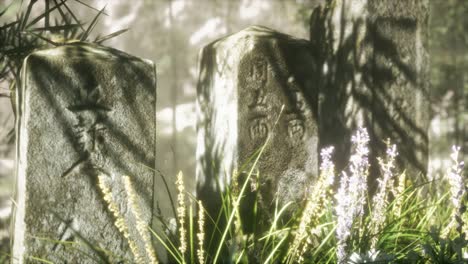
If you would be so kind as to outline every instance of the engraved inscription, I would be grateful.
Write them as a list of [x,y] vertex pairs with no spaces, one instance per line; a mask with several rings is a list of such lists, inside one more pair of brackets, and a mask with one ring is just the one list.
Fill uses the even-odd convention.
[[254,118],[251,122],[249,131],[250,133],[250,138],[253,140],[262,140],[266,138],[269,132],[269,129],[266,116],[261,116]]
[[248,107],[253,108],[259,107],[260,108],[265,108],[266,106],[267,92],[266,94],[265,86],[268,80],[268,63],[264,58],[256,56],[252,60],[250,66],[249,75],[247,79],[248,88],[253,90],[252,100]]
[[104,124],[107,114],[111,109],[102,103],[101,88],[102,87],[98,86],[91,89],[80,89],[78,96],[77,103],[66,108],[73,113],[77,121],[73,127],[73,130],[76,141],[78,151],[80,152],[81,158],[73,164],[70,168],[66,170],[62,177],[69,175],[74,169],[85,164],[89,165],[93,169],[98,169],[102,168],[104,159],[101,150],[105,140],[104,137],[104,133],[107,129]]
[[253,59],[252,57],[252,62],[250,70],[250,77],[251,81],[253,81],[257,84],[261,84],[262,86],[267,82],[268,74],[268,65],[267,61],[263,58],[259,57],[254,57]]
[[248,106],[251,108],[261,107],[264,108],[266,107],[266,101],[267,97],[265,92],[264,89],[256,89],[258,90],[254,90],[254,93],[252,103]]
[[296,81],[294,77],[290,77],[288,80],[289,87],[292,94],[293,101],[292,106],[291,112],[293,113],[288,120],[287,123],[288,138],[289,138],[292,144],[296,145],[300,144],[303,140],[306,132],[306,128],[304,120],[304,116],[306,116],[306,107],[307,105],[304,96],[301,91],[300,87]]
[[269,98],[266,85],[268,81],[268,63],[266,59],[258,55],[251,58],[247,67],[248,71],[245,88],[249,91],[251,98],[249,98],[249,108],[254,116],[250,121],[249,129],[250,140],[265,140],[270,132],[270,128],[268,122],[268,109],[267,100]]
[[303,140],[305,132],[305,127],[303,119],[295,118],[288,121],[288,135],[291,140],[295,143],[299,143]]
[[78,144],[82,152],[89,155],[98,151],[99,147],[104,141],[102,133],[106,129],[102,123],[105,117],[103,113],[90,111],[82,111],[76,114],[78,121],[76,125],[74,126],[78,141]]

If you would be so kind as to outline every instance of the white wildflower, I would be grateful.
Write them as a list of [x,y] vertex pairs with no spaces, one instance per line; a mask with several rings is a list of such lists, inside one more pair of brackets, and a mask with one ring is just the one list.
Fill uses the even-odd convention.
[[331,156],[334,150],[333,146],[322,149],[321,154],[322,162],[320,168],[322,174],[326,176],[325,179],[325,183],[327,186],[331,186],[334,182],[334,164],[331,159]]
[[305,241],[310,240],[310,236],[307,230],[311,228],[310,233],[315,232],[317,233],[321,230],[315,226],[313,221],[318,218],[321,213],[322,213],[327,196],[327,192],[331,189],[334,181],[334,165],[331,158],[334,148],[332,147],[328,147],[321,150],[322,162],[320,168],[321,170],[319,179],[314,185],[309,197],[298,227],[292,247],[293,254],[297,257],[299,262],[303,262],[303,256],[308,249],[309,244]]
[[348,263],[352,264],[361,263],[390,263],[394,260],[394,256],[378,251],[374,249],[372,249],[364,254],[359,254],[355,252],[351,254],[350,258]]
[[361,217],[364,211],[364,206],[366,202],[367,182],[367,178],[369,166],[368,156],[369,152],[368,146],[369,140],[369,136],[365,128],[360,128],[357,132],[352,138],[352,142],[354,143],[355,147],[355,153],[351,156],[350,161],[350,169],[351,175],[349,179],[349,184],[348,188],[349,192],[353,197],[352,201],[356,202],[355,212]]
[[377,236],[374,235],[379,232],[381,227],[384,223],[386,219],[385,215],[387,207],[387,197],[390,190],[393,182],[394,175],[392,170],[394,169],[395,165],[395,159],[398,154],[396,149],[396,145],[391,145],[388,141],[386,154],[387,154],[386,160],[379,159],[379,164],[381,168],[382,172],[382,176],[378,180],[378,190],[373,198],[373,202],[372,206],[373,210],[371,222],[371,226],[374,236],[371,242],[371,249],[375,249],[377,241]]
[[464,223],[462,217],[466,210],[466,208],[464,205],[464,201],[466,193],[466,184],[464,179],[462,173],[464,166],[464,161],[459,162],[458,159],[460,148],[461,147],[453,146],[451,155],[452,163],[453,164],[448,173],[448,180],[450,185],[451,199],[452,203],[454,207],[452,213],[452,220],[445,229],[443,233],[443,237],[447,237],[453,227],[456,227],[458,234],[459,232],[460,237],[465,237],[464,233],[463,228]]
[[453,204],[455,208],[459,208],[461,204],[461,199],[465,192],[465,185],[464,180],[461,174],[464,163],[462,162],[458,162],[458,158],[460,147],[454,146],[452,148],[451,160],[452,158],[453,165],[448,173],[448,178],[450,185],[451,195],[451,199]]
[[353,154],[350,158],[350,175],[344,172],[340,181],[340,187],[335,197],[337,201],[335,212],[337,219],[336,235],[337,239],[337,253],[338,263],[345,263],[347,258],[346,247],[347,241],[351,234],[353,224],[355,219],[363,215],[367,195],[367,179],[369,166],[368,157],[369,151],[368,146],[369,140],[369,136],[365,128],[359,128],[355,135],[352,137],[352,141],[355,148]]

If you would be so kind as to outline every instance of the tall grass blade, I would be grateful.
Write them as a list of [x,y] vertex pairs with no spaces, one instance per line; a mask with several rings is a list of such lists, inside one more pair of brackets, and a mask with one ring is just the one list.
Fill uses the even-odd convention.
[[[219,243],[219,245],[214,258],[213,263],[217,263],[218,258],[224,243],[224,241],[229,230],[234,217],[244,193],[246,189],[248,184],[250,183],[250,179],[255,168],[262,154],[269,142],[271,138],[271,133],[267,138],[253,164],[243,185],[238,197],[235,202],[236,206],[231,214],[230,214],[226,227]],[[280,112],[278,117],[273,126],[275,128],[281,116],[284,109],[284,105],[283,105]]]
[[241,263],[242,259],[242,257],[243,257],[245,253],[245,249],[243,249],[239,255],[235,263],[237,263],[235,264]]
[[158,173],[161,178],[163,181],[164,186],[169,198],[172,211],[173,211],[173,215],[175,216],[177,215],[177,211],[175,205],[175,203],[169,188],[166,178],[163,173],[159,170],[155,168],[150,167],[142,163],[137,162],[134,164],[137,164],[146,168],[154,172]]
[[52,262],[41,258],[35,257],[28,257],[32,260],[39,261],[40,263],[53,264],[55,263]]
[[[153,236],[157,238],[158,240],[170,254],[178,263],[183,263],[183,257],[177,249],[177,248],[169,239],[165,240],[163,240],[150,226],[149,228],[150,232],[154,235]],[[166,242],[164,241],[168,241],[169,242],[169,246]]]
[[274,256],[277,251],[284,241],[286,240],[287,236],[284,236],[276,246],[271,252],[270,254],[264,262],[265,263],[269,263],[269,262]]

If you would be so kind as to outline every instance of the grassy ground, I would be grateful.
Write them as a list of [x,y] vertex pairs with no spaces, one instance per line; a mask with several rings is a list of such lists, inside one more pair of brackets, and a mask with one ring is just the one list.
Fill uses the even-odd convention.
[[[422,183],[411,182],[415,177],[397,169],[394,164],[398,153],[397,147],[389,143],[386,156],[378,158],[381,173],[375,194],[369,196],[367,181],[370,163],[367,132],[362,128],[353,136],[354,150],[346,171],[337,173],[334,169],[332,146],[321,151],[321,172],[318,179],[309,189],[309,196],[304,200],[281,205],[277,200],[273,217],[264,221],[250,221],[241,216],[240,209],[248,192],[252,192],[262,175],[255,172],[256,165],[268,141],[252,158],[253,162],[244,181],[230,186],[222,198],[223,206],[219,215],[208,216],[202,203],[186,191],[182,173],[177,176],[176,186],[179,191],[175,206],[178,218],[172,223],[162,223],[168,228],[163,232],[156,232],[148,228],[146,239],[147,252],[152,253],[145,258],[155,262],[157,257],[149,241],[151,236],[165,246],[172,263],[388,263],[468,263],[467,223],[467,185],[466,178],[462,174],[464,165],[460,160],[459,148],[454,147],[451,156],[452,166],[444,178]],[[250,205],[252,219],[262,219],[255,203]],[[117,219],[116,224],[124,234],[128,227],[125,219]],[[11,190],[11,185],[1,178],[0,192]],[[129,181],[127,191],[130,197],[133,190]],[[110,196],[106,200],[110,205],[113,201]],[[120,212],[111,210],[117,217]],[[7,223],[0,218],[0,225]],[[78,244],[65,245],[72,248]],[[257,230],[251,233],[244,230]],[[215,230],[211,234],[206,230]],[[44,258],[43,263],[49,263]],[[2,250],[6,250],[4,243]]]
[[[466,179],[462,176],[463,164],[460,160],[459,149],[454,148],[451,156],[452,166],[445,178],[423,183],[415,183],[411,181],[414,177],[396,169],[393,163],[398,154],[396,146],[388,144],[387,156],[379,158],[381,174],[376,192],[371,198],[367,191],[367,178],[369,169],[368,142],[367,132],[361,129],[353,136],[354,152],[350,160],[349,169],[345,172],[335,173],[332,160],[333,148],[322,150],[321,178],[310,188],[310,196],[304,201],[295,213],[286,213],[291,204],[277,207],[267,229],[259,226],[247,229],[254,230],[267,230],[262,232],[244,233],[245,225],[257,225],[257,222],[244,222],[238,211],[251,184],[253,168],[245,182],[228,190],[223,198],[224,202],[222,213],[218,216],[205,216],[202,222],[199,217],[204,213],[198,213],[198,221],[192,212],[203,212],[202,203],[195,208],[195,200],[188,205],[181,186],[178,204],[178,212],[191,212],[187,215],[183,213],[178,218],[178,230],[173,232],[172,240],[159,233],[161,242],[166,241],[166,247],[177,263],[214,263],[218,262],[241,263],[468,263],[468,258],[466,232],[467,228],[466,201]],[[219,230],[213,234],[206,234],[203,227],[208,225],[217,226]],[[220,243],[212,244],[212,237],[221,237]],[[181,175],[177,185],[183,186]],[[253,216],[259,212],[253,211]],[[227,224],[219,225],[222,221]]]

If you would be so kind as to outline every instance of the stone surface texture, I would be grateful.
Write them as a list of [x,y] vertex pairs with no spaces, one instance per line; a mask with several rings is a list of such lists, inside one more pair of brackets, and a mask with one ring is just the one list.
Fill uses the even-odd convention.
[[[155,164],[155,125],[156,83],[155,68],[152,62],[140,59],[116,50],[92,44],[78,42],[32,53],[25,60],[22,72],[23,86],[18,91],[16,204],[14,211],[12,248],[13,252],[13,263],[33,263],[33,257],[57,263],[95,263],[107,261],[111,263],[134,262],[135,258],[129,247],[129,239],[139,247],[140,254],[144,256],[145,241],[136,224],[150,225],[152,217],[154,172],[144,166],[153,168]],[[116,215],[104,198],[105,192],[99,185],[99,181],[108,191],[109,199],[119,213],[128,229],[129,238],[125,238],[115,225]],[[130,177],[136,195],[131,198],[122,178],[125,174]]]
[[[334,145],[336,149],[336,167],[339,172],[347,165],[351,149],[350,138],[358,126],[366,126],[371,137],[371,154],[373,158],[384,155],[386,146],[384,142],[388,138],[398,146],[400,171],[407,169],[407,174],[414,179],[418,179],[427,172],[428,154],[429,100],[429,64],[427,52],[428,38],[428,0],[409,1],[331,0],[314,11],[311,18],[311,40],[314,50],[318,52],[317,67],[321,69],[319,88],[319,108],[320,146]],[[371,167],[373,178],[378,174],[378,165],[374,159]]]
[[269,136],[269,141],[255,169],[244,200],[245,204],[253,205],[253,195],[257,191],[261,212],[267,215],[263,219],[270,219],[268,214],[274,206],[277,198],[281,205],[289,201],[298,202],[303,200],[307,189],[317,175],[318,167],[317,149],[318,143],[316,119],[317,119],[317,93],[314,76],[310,71],[314,68],[312,52],[308,41],[299,39],[259,26],[252,26],[234,34],[218,40],[206,46],[201,53],[198,92],[198,110],[197,185],[197,194],[203,201],[212,217],[216,217],[221,205],[220,195],[233,180],[233,172],[237,171],[237,183],[240,189],[255,160],[255,153],[259,151]]

